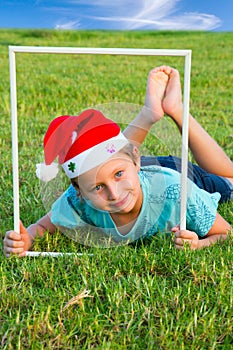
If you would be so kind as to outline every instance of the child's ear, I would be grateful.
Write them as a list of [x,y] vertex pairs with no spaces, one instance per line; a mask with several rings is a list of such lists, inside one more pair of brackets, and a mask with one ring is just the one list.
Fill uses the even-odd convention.
[[76,182],[75,183],[75,179],[71,179],[71,184],[76,188],[78,188],[78,186]]
[[74,178],[76,179],[71,179],[71,182],[74,187],[76,190],[77,191],[77,195],[80,201],[83,202],[83,198],[84,198],[82,195],[80,188],[78,184],[78,178]]
[[75,180],[76,179],[71,179],[71,182],[73,186],[77,191],[79,194],[80,191],[79,186]]
[[133,148],[133,152],[135,159],[135,164],[137,167],[139,172],[140,169],[141,163],[141,162],[139,149],[135,146]]

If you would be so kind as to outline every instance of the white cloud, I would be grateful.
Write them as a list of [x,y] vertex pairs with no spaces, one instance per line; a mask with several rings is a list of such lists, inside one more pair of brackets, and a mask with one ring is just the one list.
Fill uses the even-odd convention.
[[[100,28],[104,25],[104,28],[113,29],[131,30],[140,29],[159,29],[180,30],[184,29],[189,30],[213,30],[221,25],[221,20],[217,17],[210,14],[194,12],[190,13],[180,13],[179,3],[181,3],[181,0],[116,0],[110,3],[110,0],[69,0],[65,2],[59,1],[63,7],[59,10],[65,13],[68,20],[63,20],[63,24],[57,24],[55,28],[60,29],[95,28]],[[74,17],[77,16],[77,19],[70,20],[70,16]]]
[[70,21],[62,23],[58,23],[55,25],[55,29],[62,30],[66,30],[77,29],[81,27],[79,21]]

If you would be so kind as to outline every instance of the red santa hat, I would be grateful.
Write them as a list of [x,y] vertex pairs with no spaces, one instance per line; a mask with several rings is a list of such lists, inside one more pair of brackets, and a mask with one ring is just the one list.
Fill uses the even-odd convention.
[[119,125],[104,116],[99,110],[89,109],[83,112],[78,116],[62,116],[54,119],[50,124],[44,138],[44,151],[45,165],[37,165],[37,176],[44,181],[48,181],[56,176],[58,169],[58,164],[54,165],[54,161],[58,156],[58,163],[62,165],[66,173],[69,178],[74,178],[99,165],[104,162],[126,145],[128,141],[121,132]]

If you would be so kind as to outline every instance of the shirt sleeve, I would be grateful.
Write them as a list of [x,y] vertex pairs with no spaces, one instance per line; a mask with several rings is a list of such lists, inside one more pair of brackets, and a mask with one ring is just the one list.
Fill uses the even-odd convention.
[[217,211],[219,199],[220,199],[221,195],[217,192],[211,194],[199,188],[194,184],[192,184],[191,189],[191,193],[188,194],[187,205],[187,229],[195,232],[198,236],[203,237],[207,234],[214,223],[216,218]]
[[87,224],[82,220],[78,214],[72,207],[69,203],[68,200],[67,196],[67,192],[64,192],[54,203],[52,207],[52,212],[51,219],[52,223],[56,226],[60,226],[65,227],[70,229],[74,229],[80,227],[82,227]]

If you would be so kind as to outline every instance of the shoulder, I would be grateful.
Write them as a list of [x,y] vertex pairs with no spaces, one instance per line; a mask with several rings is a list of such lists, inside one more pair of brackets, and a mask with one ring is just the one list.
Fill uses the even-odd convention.
[[177,171],[170,168],[165,167],[158,165],[151,165],[147,166],[144,166],[140,168],[140,173],[147,174],[164,174],[166,176],[175,176],[180,177],[180,173]]
[[171,203],[171,205],[180,200],[181,185],[180,182],[180,174],[177,172],[171,169],[158,166],[150,166],[146,167],[143,167],[139,174],[140,179],[143,192],[149,203],[165,203],[166,200]]
[[165,186],[166,184],[166,187],[171,184],[176,184],[180,183],[181,176],[180,173],[172,169],[155,165],[151,165],[153,166],[145,166],[140,169],[139,176],[142,181],[147,179],[150,183],[156,182],[157,184],[161,183],[161,185]]

